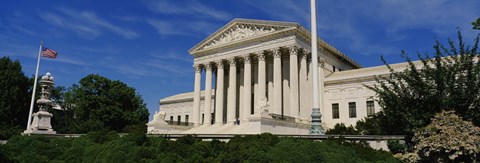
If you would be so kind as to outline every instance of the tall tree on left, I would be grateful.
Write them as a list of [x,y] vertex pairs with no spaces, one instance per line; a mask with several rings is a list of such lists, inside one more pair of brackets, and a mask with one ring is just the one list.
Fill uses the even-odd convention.
[[67,111],[66,115],[71,117],[67,119],[74,121],[72,122],[67,122],[69,129],[65,129],[65,132],[70,133],[85,133],[91,131],[95,131],[103,129],[111,130],[119,132],[147,132],[146,124],[148,120],[149,113],[143,100],[133,87],[130,87],[121,81],[115,80],[111,80],[105,77],[96,74],[92,74],[80,79],[78,86],[77,84],[72,85],[65,94],[65,102],[64,106]]
[[20,62],[17,60],[13,61],[8,57],[4,57],[0,58],[0,139],[7,139],[14,135],[19,134],[26,128],[26,124],[28,115],[29,107],[29,103],[31,96],[31,86],[33,81],[29,81],[29,78],[24,75]]

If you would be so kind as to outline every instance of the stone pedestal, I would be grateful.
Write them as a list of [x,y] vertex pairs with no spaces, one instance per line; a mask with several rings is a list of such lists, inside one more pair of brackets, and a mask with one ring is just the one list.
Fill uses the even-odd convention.
[[46,75],[42,76],[41,80],[40,81],[41,90],[40,95],[41,95],[39,100],[37,100],[37,106],[39,107],[39,111],[33,114],[33,120],[30,126],[24,132],[24,134],[56,134],[51,125],[51,119],[53,115],[52,114],[48,112],[48,109],[52,107],[52,101],[50,100],[51,90],[53,87],[54,82],[53,81],[53,76],[51,76],[51,74],[47,72]]
[[50,113],[45,111],[40,111],[33,114],[33,120],[31,125],[29,129],[24,131],[25,134],[56,134],[51,125],[51,117],[54,116]]

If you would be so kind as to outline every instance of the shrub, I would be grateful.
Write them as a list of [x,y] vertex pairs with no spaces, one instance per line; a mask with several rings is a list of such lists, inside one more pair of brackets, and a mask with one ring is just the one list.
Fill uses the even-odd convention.
[[416,131],[412,140],[415,144],[414,150],[422,160],[438,162],[472,162],[477,159],[480,151],[480,128],[475,126],[470,122],[463,120],[454,113],[454,111],[443,111],[440,113],[436,114],[429,125]]
[[388,140],[387,143],[387,145],[391,153],[395,154],[398,153],[404,153],[406,149],[406,145],[403,143],[402,143],[398,140]]
[[141,134],[132,134],[122,137],[112,132],[101,131],[90,133],[79,138],[52,138],[40,136],[20,136],[14,137],[5,145],[0,145],[0,162],[106,162],[399,162],[390,153],[375,150],[358,144],[345,142],[339,143],[329,140],[319,141],[291,138],[280,138],[271,134],[251,135],[243,137],[237,136],[226,143],[218,140],[203,141],[191,135],[180,138],[175,141],[157,137],[147,137]]
[[344,123],[338,123],[336,124],[335,124],[334,128],[330,129],[327,130],[325,134],[330,134],[347,135],[358,135],[358,133],[352,125],[351,125],[348,127],[346,127]]

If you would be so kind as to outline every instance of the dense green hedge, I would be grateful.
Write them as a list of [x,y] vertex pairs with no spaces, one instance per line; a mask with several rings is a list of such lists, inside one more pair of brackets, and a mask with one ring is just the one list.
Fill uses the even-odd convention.
[[242,162],[246,161],[251,162],[398,162],[389,152],[377,151],[361,145],[328,140],[324,141],[315,141],[291,138],[281,138],[268,134],[233,138],[227,143],[218,140],[208,141],[202,141],[192,136],[187,136],[174,141],[157,137],[147,137],[143,134],[132,134],[122,137],[113,132],[93,132],[79,138],[54,138],[38,136],[19,136],[11,138],[6,145],[0,145],[0,162]]

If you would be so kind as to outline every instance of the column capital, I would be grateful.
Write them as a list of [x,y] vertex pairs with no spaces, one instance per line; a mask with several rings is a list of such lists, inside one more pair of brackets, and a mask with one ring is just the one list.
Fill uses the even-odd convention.
[[325,64],[325,60],[324,59],[319,57],[318,62],[320,67],[324,68]]
[[266,58],[264,53],[261,51],[259,52],[254,53],[257,55],[259,61],[265,61]]
[[235,57],[232,57],[227,59],[230,66],[236,66],[236,62]]
[[244,57],[243,55],[243,59],[245,63],[246,64],[250,64],[251,62],[251,57],[249,55],[245,55]]
[[272,49],[274,58],[280,58],[281,56],[280,48],[279,50],[278,48],[273,50]]
[[293,45],[292,46],[288,46],[288,48],[291,56],[292,55],[297,55],[299,51],[299,48],[297,46]]
[[301,60],[306,60],[308,56],[306,55],[308,54],[301,54],[300,57]]
[[305,50],[304,55],[306,57],[307,61],[311,61],[311,52],[307,50]]
[[206,71],[211,71],[213,66],[212,67],[212,63],[208,63],[204,64],[204,67]]
[[202,65],[200,64],[195,64],[193,65],[195,72],[201,72],[202,70]]
[[224,65],[223,60],[217,60],[219,61],[215,61],[215,63],[217,67],[217,69],[223,69],[224,67]]

